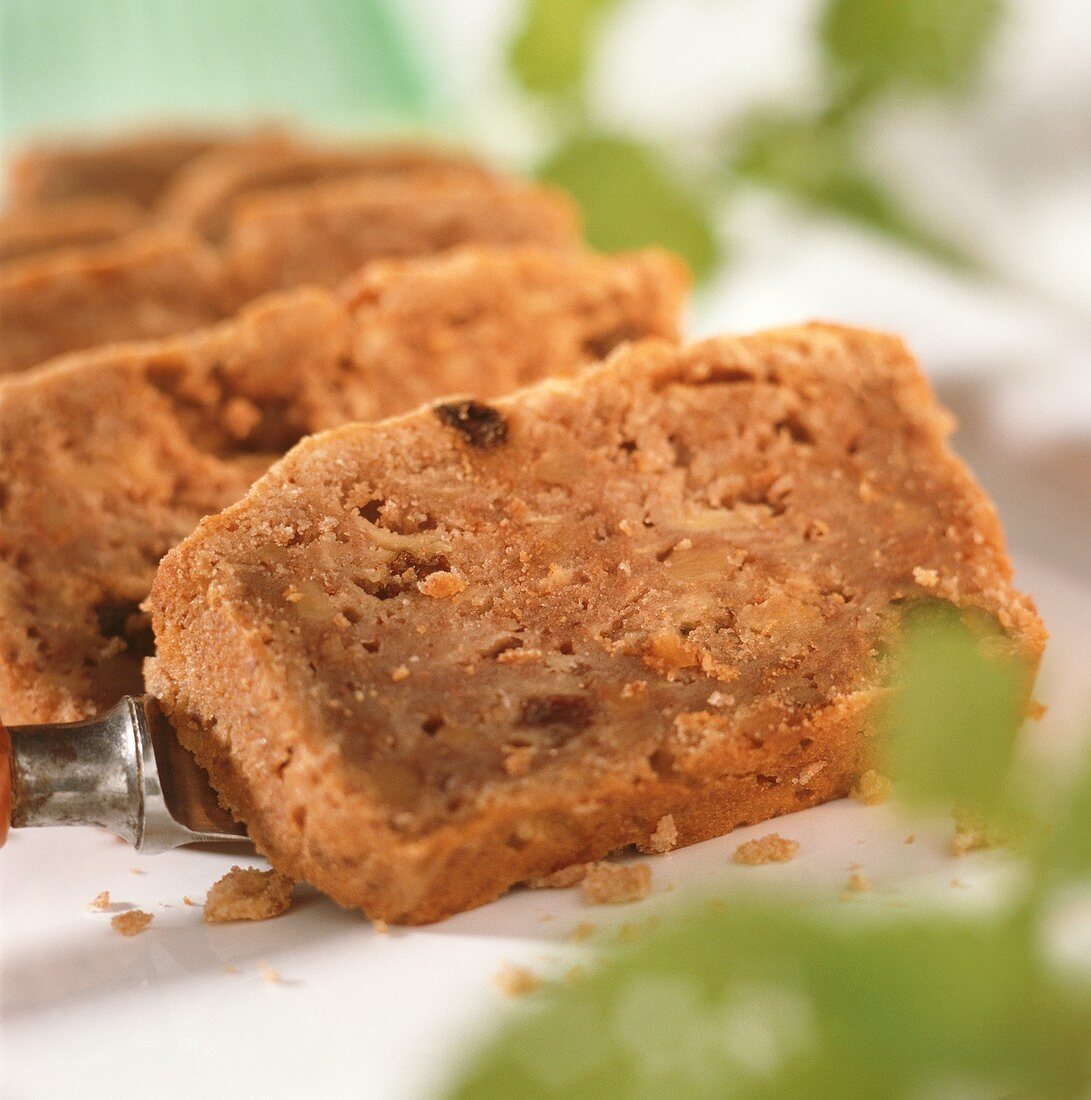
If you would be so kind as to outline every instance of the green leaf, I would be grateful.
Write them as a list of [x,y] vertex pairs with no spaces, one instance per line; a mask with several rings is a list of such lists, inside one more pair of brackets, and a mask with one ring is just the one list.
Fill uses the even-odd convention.
[[730,168],[737,176],[788,193],[812,207],[852,219],[953,266],[967,269],[976,265],[960,248],[929,230],[917,220],[896,195],[859,164],[855,134],[844,121],[768,115],[755,119],[741,132]]
[[[1075,777],[1066,790],[1053,797],[1056,807],[1048,842],[1039,853],[1052,878],[1091,880],[1091,749],[1084,753],[1083,763],[1075,768]],[[1091,746],[1091,738],[1085,738],[1083,743]]]
[[604,16],[619,0],[528,0],[524,10],[523,22],[512,43],[509,61],[512,72],[524,89],[534,94],[550,97],[576,91],[585,81],[589,60]]
[[832,66],[849,85],[876,93],[898,85],[913,91],[957,93],[969,88],[979,74],[987,48],[1004,12],[1001,0],[829,0],[820,27],[821,43]]
[[1025,914],[1014,912],[964,922],[938,912],[915,917],[847,919],[843,907],[837,913],[807,912],[788,904],[733,897],[729,905],[683,914],[579,983],[545,991],[506,1024],[498,1038],[475,1058],[450,1096],[478,1100],[545,1097],[744,1097],[757,1100],[974,1095],[1075,1096],[1088,1075],[1085,1038],[1091,1018],[1091,989],[1059,991],[1041,964]]
[[606,252],[655,245],[670,249],[682,256],[698,279],[710,272],[718,257],[718,247],[705,209],[678,181],[651,148],[634,141],[599,135],[583,135],[569,140],[540,169],[540,176],[574,194],[583,212],[586,237],[591,245]]
[[1012,813],[1016,797],[1012,785],[1017,736],[1023,721],[1023,708],[1028,686],[1028,670],[1009,654],[997,629],[985,621],[970,626],[950,604],[930,603],[917,606],[904,617],[902,638],[894,656],[894,691],[882,714],[883,749],[889,770],[896,777],[899,796],[909,804],[944,811],[956,805],[973,814],[994,815],[999,809]]

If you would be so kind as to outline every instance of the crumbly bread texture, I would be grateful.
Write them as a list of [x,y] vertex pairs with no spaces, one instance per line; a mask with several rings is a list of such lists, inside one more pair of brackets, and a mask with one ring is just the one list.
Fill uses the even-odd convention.
[[464,173],[438,173],[418,179],[359,179],[250,196],[238,208],[222,246],[217,249],[181,226],[147,230],[101,246],[67,250],[9,263],[0,274],[0,374],[24,370],[57,355],[117,341],[152,339],[182,333],[232,316],[242,305],[267,292],[311,284],[333,287],[372,260],[436,254],[463,245],[511,246],[526,243],[573,250],[579,242],[578,220],[572,202],[552,189]]
[[646,841],[637,845],[640,850],[645,852],[662,854],[671,850],[678,845],[678,830],[672,816],[668,814],[663,816],[656,825],[655,830]]
[[178,173],[156,207],[160,218],[185,226],[212,240],[219,240],[227,230],[234,204],[245,195],[341,179],[377,177],[397,179],[425,174],[455,172],[482,175],[485,170],[467,155],[428,146],[370,144],[357,147],[332,147],[288,138],[256,148],[221,147],[194,159]]
[[[622,341],[648,335],[675,338],[687,278],[675,260],[655,251],[612,257],[536,248],[455,251],[441,257],[377,265],[342,295],[313,289],[272,296],[247,308],[235,321],[185,337],[82,354],[0,384],[0,712],[8,723],[75,720],[142,689],[140,666],[152,643],[142,608],[159,559],[204,517],[238,500],[255,478],[303,435],[352,420],[381,418],[472,385],[486,395],[500,394],[548,375],[570,373],[601,357]],[[451,588],[438,573],[421,579],[436,600]],[[310,583],[299,589],[300,611],[307,609]]]
[[291,879],[273,870],[265,871],[252,867],[244,869],[235,865],[210,888],[204,908],[203,921],[210,923],[266,920],[281,915],[291,907],[293,884]]
[[102,245],[53,251],[12,262],[0,272],[0,376],[25,370],[67,352],[130,339],[153,339],[213,324],[231,313],[234,299],[228,294],[222,260],[212,248],[184,230],[145,230]]
[[147,133],[89,142],[73,140],[43,143],[27,149],[13,163],[8,180],[8,200],[13,205],[61,202],[77,198],[123,198],[145,207],[152,207],[179,170],[199,155],[226,142],[248,140],[220,133],[179,132]]
[[[427,922],[488,901],[512,886],[647,840],[669,814],[680,846],[847,793],[860,761],[882,674],[879,655],[906,602],[939,598],[998,621],[1014,648],[1036,663],[1045,633],[1030,601],[1013,590],[999,523],[991,505],[946,443],[952,425],[898,339],[849,329],[814,325],[676,348],[654,341],[635,345],[573,380],[545,382],[501,401],[449,400],[383,424],[352,425],[303,441],[235,506],[206,521],[161,564],[150,602],[157,647],[148,682],[228,805],[275,867],[390,922]],[[936,570],[937,585],[923,590],[912,574],[917,566]],[[439,599],[427,592],[436,576],[458,580]],[[504,765],[513,752],[524,758],[514,773]]]
[[109,198],[84,198],[58,203],[22,206],[0,213],[0,263],[63,248],[97,245],[113,240],[139,227],[145,221],[146,213],[130,200]]
[[0,216],[0,262],[58,247],[96,244],[111,240],[151,219],[184,227],[214,241],[225,233],[235,201],[247,194],[353,177],[402,178],[424,174],[456,173],[483,176],[487,171],[467,153],[425,145],[395,144],[336,145],[274,130],[236,135],[152,136],[86,145],[71,144],[49,145],[27,151],[10,172],[8,209]]
[[528,242],[559,248],[572,248],[579,242],[580,224],[574,201],[556,189],[509,179],[474,177],[455,172],[396,179],[358,179],[330,182],[245,197],[237,205],[224,243],[225,263],[240,300],[268,291],[313,283],[329,286],[348,278],[370,259],[418,256],[472,243],[499,246]]

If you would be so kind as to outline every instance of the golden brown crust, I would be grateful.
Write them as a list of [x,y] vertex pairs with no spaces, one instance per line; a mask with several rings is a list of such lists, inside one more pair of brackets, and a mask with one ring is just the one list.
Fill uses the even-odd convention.
[[[353,420],[391,415],[470,383],[492,396],[543,376],[577,370],[626,338],[647,335],[675,337],[686,281],[675,260],[654,251],[612,258],[525,248],[455,252],[438,258],[380,265],[343,296],[315,289],[272,296],[253,304],[233,321],[187,336],[84,353],[0,384],[0,697],[7,722],[63,721],[84,717],[141,687],[140,662],[150,648],[146,617],[139,611],[160,557],[206,516],[239,499],[253,479],[302,435]],[[450,598],[460,582],[437,571],[418,580],[437,602]]]
[[[383,921],[432,921],[491,899],[512,885],[648,841],[668,815],[681,846],[846,793],[859,770],[880,676],[874,653],[896,622],[901,602],[937,597],[992,615],[1033,664],[1045,635],[1030,601],[1013,590],[996,513],[945,442],[951,426],[900,341],[878,334],[814,325],[675,349],[653,342],[632,347],[575,380],[545,383],[494,403],[455,401],[373,426],[352,425],[302,442],[237,505],[210,519],[163,561],[150,600],[158,648],[149,679],[186,743],[274,866]],[[446,599],[429,598],[418,583],[439,570],[466,582]],[[936,583],[922,588],[916,569],[934,570]],[[516,769],[505,766],[513,749],[527,750]]]

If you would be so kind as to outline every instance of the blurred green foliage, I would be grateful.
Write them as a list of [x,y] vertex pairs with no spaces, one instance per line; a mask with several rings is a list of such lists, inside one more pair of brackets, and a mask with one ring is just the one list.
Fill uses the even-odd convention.
[[538,95],[551,96],[578,91],[585,77],[598,30],[605,15],[618,4],[619,0],[537,0],[526,7],[525,21],[513,42],[510,57],[512,71],[527,91]]
[[[1051,825],[1047,843],[1026,850],[1029,888],[1015,889],[991,907],[955,913],[928,906],[897,910],[802,902],[798,895],[740,896],[688,905],[633,947],[607,955],[584,979],[545,986],[470,1063],[451,1097],[481,1100],[504,1097],[633,1098],[719,1097],[890,1100],[930,1097],[1083,1097],[1091,1087],[1091,969],[1062,971],[1050,953],[1048,925],[1056,899],[1091,877],[1091,758],[1069,791],[1041,798],[1033,809]],[[996,807],[1015,786],[1024,805],[1034,800],[1033,785],[1013,752],[1017,719],[1026,686],[1026,670],[1006,654],[997,637],[934,605],[910,614],[891,661],[893,694],[880,734],[896,772],[895,795],[915,805],[950,808],[950,798]],[[1040,887],[1045,868],[1053,870],[1048,890]]]
[[586,235],[600,250],[612,251],[658,244],[686,257],[696,277],[709,273],[717,257],[717,246],[701,204],[675,180],[659,155],[644,144],[613,137],[590,135],[572,137],[540,167],[539,175],[580,197]]
[[968,90],[979,73],[987,46],[1000,22],[1002,7],[1000,0],[831,0],[826,7],[820,27],[820,38],[825,57],[845,85],[877,94],[891,88],[946,93]]
[[951,605],[938,602],[921,604],[906,615],[902,639],[894,656],[895,690],[882,715],[885,770],[898,777],[900,798],[911,806],[942,812],[956,805],[973,816],[994,817],[1000,811],[1011,811],[1009,786],[1027,689],[1026,671],[1004,650],[1000,634],[993,624],[965,625]]
[[[1091,752],[1088,752],[1083,766],[1067,789],[1058,793],[1061,800],[1060,809],[1050,819],[1052,828],[1039,853],[1039,869],[1045,886],[1060,884],[1063,889],[1066,884],[1081,881],[1091,886]],[[1091,736],[1086,741],[1091,744]]]
[[811,207],[845,216],[955,267],[968,268],[974,265],[964,251],[930,230],[910,211],[903,199],[859,162],[856,131],[842,118],[769,115],[756,118],[738,133],[728,172],[735,177],[784,191]]
[[692,909],[579,982],[549,988],[475,1061],[451,1096],[468,1100],[517,1097],[620,1098],[744,1097],[753,1100],[793,1098],[883,1100],[927,1096],[1076,1097],[1087,1083],[1091,1004],[1087,996],[1074,996],[1043,964],[1021,914],[970,921],[928,914],[895,920],[831,919],[829,914],[751,898],[736,898],[725,909]]
[[[652,149],[636,141],[603,131],[591,115],[587,97],[588,76],[600,32],[623,0],[528,0],[509,58],[516,82],[548,110],[557,137],[540,170],[569,188],[586,211],[588,242],[602,249],[637,247],[652,240],[677,250],[700,278],[710,272],[724,252],[714,228],[717,210],[738,181],[778,190],[811,207],[853,220],[946,263],[962,267],[977,267],[971,256],[920,221],[901,194],[867,167],[864,125],[890,97],[962,95],[975,84],[1003,14],[1002,0],[826,0],[817,27],[816,46],[825,80],[815,108],[791,115],[757,103],[747,121],[723,136],[717,158],[721,169],[710,180],[688,178],[666,149]],[[596,172],[576,164],[577,153],[594,152]],[[673,231],[666,216],[679,218]]]

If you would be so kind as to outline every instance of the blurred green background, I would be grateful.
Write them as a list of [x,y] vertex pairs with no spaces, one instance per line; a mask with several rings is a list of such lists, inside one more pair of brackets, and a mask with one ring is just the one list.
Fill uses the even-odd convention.
[[9,140],[39,132],[82,133],[161,119],[205,119],[235,121],[284,117],[335,129],[359,130],[394,123],[419,124],[430,114],[429,85],[402,13],[383,0],[93,0],[3,0],[0,11],[0,135]]

